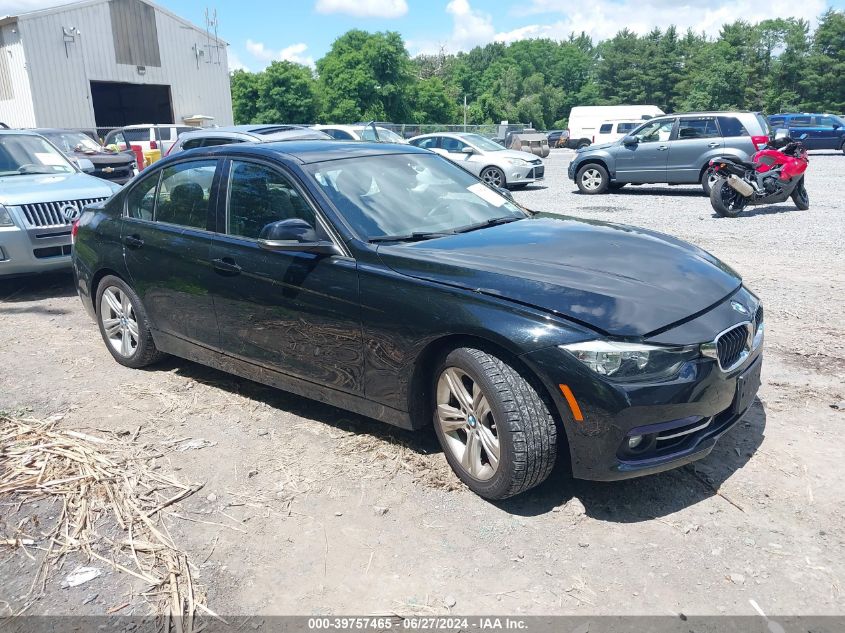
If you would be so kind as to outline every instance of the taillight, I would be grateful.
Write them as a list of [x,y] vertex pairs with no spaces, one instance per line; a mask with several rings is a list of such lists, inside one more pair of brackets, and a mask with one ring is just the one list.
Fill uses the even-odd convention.
[[768,136],[752,136],[751,139],[752,143],[754,146],[755,150],[759,151],[767,144],[769,139]]
[[71,232],[71,238],[72,244],[75,244],[75,240],[79,229],[79,219],[78,219],[73,222]]
[[150,143],[150,149],[153,150],[158,149],[158,146],[156,141],[155,140],[151,140]]

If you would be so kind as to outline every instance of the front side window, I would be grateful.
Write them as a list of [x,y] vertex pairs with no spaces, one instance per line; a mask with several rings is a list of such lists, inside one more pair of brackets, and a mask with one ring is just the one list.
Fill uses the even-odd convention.
[[836,125],[842,126],[842,123],[832,116],[823,116],[819,117],[816,117],[817,125],[819,127],[828,128],[832,128]]
[[154,215],[157,185],[159,181],[160,173],[158,173],[143,180],[133,187],[126,197],[126,213],[128,217],[150,221],[153,220]]
[[188,150],[197,148],[202,146],[205,139],[201,138],[194,138],[186,140],[182,143],[183,150]]
[[334,129],[324,129],[320,130],[337,140],[354,140],[353,136],[347,132],[342,130]]
[[679,122],[678,140],[712,138],[719,136],[719,130],[717,129],[715,119],[711,118],[682,119]]
[[659,120],[648,123],[639,129],[635,136],[638,138],[640,143],[661,142],[665,142],[669,140],[674,124],[674,120]]
[[316,229],[317,225],[315,213],[287,176],[268,166],[256,163],[234,160],[231,165],[229,181],[229,191],[227,209],[227,234],[253,239],[261,239],[264,227],[279,221],[298,218],[304,220]]
[[45,139],[39,136],[24,134],[5,134],[0,137],[0,176],[7,176],[31,174],[45,174],[72,173],[76,171],[66,157]]
[[728,116],[718,116],[717,118],[722,137],[729,137],[750,136],[747,130],[743,125],[736,117]]
[[209,147],[223,145],[240,143],[244,142],[243,140],[234,138],[216,137],[208,137],[203,144],[204,147]]
[[438,137],[430,137],[418,140],[413,143],[416,146],[425,149],[435,149],[438,145]]
[[217,160],[203,160],[199,161],[188,161],[167,167],[162,171],[161,180],[156,200],[155,221],[193,228],[203,229],[207,227],[213,180],[217,164]]
[[483,184],[476,178],[447,159],[430,153],[395,154],[325,161],[307,167],[322,191],[361,239],[376,240],[394,236],[414,236],[419,234],[448,233],[496,220],[506,221],[526,218],[526,213],[505,197]]

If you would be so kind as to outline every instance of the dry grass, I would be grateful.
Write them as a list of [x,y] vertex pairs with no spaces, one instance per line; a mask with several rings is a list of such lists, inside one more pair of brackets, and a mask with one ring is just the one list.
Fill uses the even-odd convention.
[[103,563],[140,581],[141,594],[165,631],[192,632],[197,614],[215,615],[206,608],[204,592],[192,581],[192,564],[172,540],[163,519],[169,508],[195,493],[203,486],[182,484],[154,468],[155,455],[128,438],[119,438],[115,435],[94,436],[58,427],[58,420],[14,419],[0,413],[0,497],[14,503],[18,510],[30,504],[35,511],[45,504],[53,503],[60,509],[53,524],[42,525],[37,534],[25,534],[24,520],[18,526],[17,533],[0,535],[0,546],[18,547],[39,565],[20,615],[44,594],[48,582],[62,567],[69,554],[79,553],[91,562]]

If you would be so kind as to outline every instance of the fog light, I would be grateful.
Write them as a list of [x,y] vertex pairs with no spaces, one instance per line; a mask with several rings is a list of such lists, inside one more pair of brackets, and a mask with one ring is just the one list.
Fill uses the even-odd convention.
[[634,449],[641,444],[643,440],[643,436],[639,435],[635,435],[628,438],[628,449]]

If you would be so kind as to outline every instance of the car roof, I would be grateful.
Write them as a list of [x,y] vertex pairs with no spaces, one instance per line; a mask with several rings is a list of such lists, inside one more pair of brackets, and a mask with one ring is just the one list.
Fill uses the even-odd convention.
[[28,129],[0,129],[0,135],[20,135],[41,136],[40,132],[34,130]]
[[189,155],[216,155],[221,154],[277,157],[281,156],[293,159],[302,164],[309,164],[341,159],[383,155],[418,154],[430,155],[429,151],[409,145],[372,142],[363,142],[343,140],[303,140],[298,139],[279,142],[268,142],[257,144],[245,144],[223,145],[207,148],[192,149],[175,155],[174,157],[185,157]]
[[[270,142],[279,140],[298,139],[330,139],[329,135],[310,128],[297,126],[268,126],[232,126],[216,128],[208,128],[182,133],[178,140],[183,141],[197,138],[218,137],[236,139],[247,139],[257,142]],[[247,129],[259,127],[256,129]]]

